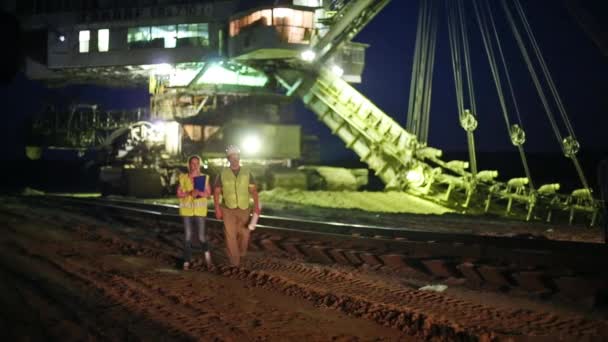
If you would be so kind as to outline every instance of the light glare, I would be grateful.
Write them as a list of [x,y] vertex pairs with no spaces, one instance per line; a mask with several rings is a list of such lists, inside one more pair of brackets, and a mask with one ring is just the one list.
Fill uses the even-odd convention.
[[339,77],[341,77],[343,75],[344,71],[342,68],[337,65],[333,65],[331,68],[332,73],[333,73]]
[[424,182],[425,178],[422,171],[419,168],[407,171],[406,176],[407,181],[413,186],[418,187],[422,186]]
[[261,141],[258,136],[253,135],[249,135],[244,138],[241,145],[242,145],[243,150],[247,152],[249,154],[253,155],[259,152],[261,148]]
[[311,50],[306,50],[301,53],[301,59],[305,61],[310,62],[314,60],[316,56],[315,52]]

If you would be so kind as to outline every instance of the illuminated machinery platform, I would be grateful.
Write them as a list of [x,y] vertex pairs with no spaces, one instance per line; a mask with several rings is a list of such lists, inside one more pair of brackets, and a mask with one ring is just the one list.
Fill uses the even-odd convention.
[[[27,40],[46,48],[27,52],[27,77],[55,84],[95,83],[118,86],[147,84],[151,74],[172,76],[170,86],[185,86],[208,62],[221,60],[244,61],[256,59],[283,59],[296,57],[308,46],[316,30],[325,30],[326,26],[316,23],[328,13],[321,5],[322,1],[271,1],[272,6],[255,7],[256,1],[234,1],[131,1],[120,3],[100,0],[94,9],[85,0],[81,3],[59,2],[55,5],[44,5],[42,1],[18,2],[7,6],[19,16]],[[359,81],[363,66],[363,44],[352,43],[350,50],[356,49],[358,60],[345,74],[349,81]],[[226,76],[225,72],[213,67],[207,76],[198,79],[202,82]],[[248,73],[239,78],[246,85],[251,85]],[[258,80],[254,80],[254,86],[260,85]]]
[[[35,55],[26,62],[29,78],[43,79],[50,83],[149,84],[152,96],[151,113],[152,119],[173,120],[195,117],[220,96],[255,95],[281,92],[286,97],[299,96],[308,108],[354,151],[390,189],[404,190],[421,198],[462,211],[473,212],[493,211],[507,215],[522,215],[527,219],[537,216],[536,210],[548,211],[549,219],[553,209],[570,211],[570,221],[577,212],[591,216],[591,225],[596,221],[598,206],[584,178],[583,187],[567,195],[558,194],[559,184],[550,184],[534,187],[530,174],[504,182],[498,180],[498,171],[478,170],[474,156],[473,132],[476,127],[476,113],[459,104],[458,112],[466,130],[472,157],[470,161],[442,161],[442,151],[426,146],[427,127],[408,123],[407,131],[349,84],[361,81],[366,46],[351,41],[390,1],[386,0],[359,0],[329,1],[301,0],[260,2],[216,1],[191,2],[141,0],[121,3],[120,8],[111,7],[119,2],[98,1],[99,8],[69,8],[46,14],[21,12],[21,20],[32,35],[42,30],[46,44],[46,56]],[[424,40],[435,30],[430,26],[434,1],[421,2],[419,32],[415,60],[419,61],[434,54],[433,45]],[[581,172],[576,157],[579,147],[573,135],[564,139],[564,151]],[[515,145],[523,153],[524,133],[520,126],[509,127]],[[432,71],[432,62],[415,64],[413,81]],[[427,96],[410,96],[416,108],[428,108],[430,89]],[[429,123],[420,110],[409,113],[408,120],[417,119]],[[498,203],[506,203],[506,209],[495,210]],[[419,54],[419,48],[428,49]]]

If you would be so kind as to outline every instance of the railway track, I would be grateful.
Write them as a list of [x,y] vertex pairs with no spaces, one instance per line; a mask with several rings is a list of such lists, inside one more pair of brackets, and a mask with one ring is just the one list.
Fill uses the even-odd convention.
[[[597,308],[606,308],[608,295],[608,276],[602,271],[603,265],[608,259],[608,247],[602,244],[513,237],[485,236],[460,233],[451,233],[431,227],[427,230],[404,227],[388,227],[327,222],[263,215],[260,219],[258,228],[252,236],[251,248],[281,257],[294,258],[327,265],[338,264],[355,267],[373,268],[380,271],[428,281],[436,281],[463,285],[470,288],[487,289],[560,301]],[[135,201],[112,199],[89,199],[57,196],[28,197],[27,200],[46,206],[58,206],[72,210],[78,210],[100,219],[110,219],[160,225],[167,228],[167,234],[181,235],[181,224],[176,205],[147,204]],[[210,228],[216,231],[216,239],[219,244],[221,223],[214,219],[212,211],[208,220]],[[179,238],[175,237],[172,243],[179,245]]]

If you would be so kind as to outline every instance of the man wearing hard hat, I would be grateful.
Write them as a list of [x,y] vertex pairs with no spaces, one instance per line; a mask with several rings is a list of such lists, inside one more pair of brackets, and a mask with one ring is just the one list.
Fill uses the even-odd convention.
[[[250,230],[247,226],[250,219],[250,198],[253,198],[253,210],[255,214],[260,215],[260,205],[257,191],[252,174],[249,169],[240,165],[240,151],[238,147],[231,145],[226,149],[226,153],[230,166],[222,169],[215,181],[214,186],[214,205],[216,218],[224,221],[224,230],[228,256],[230,263],[234,266],[239,266],[241,257],[246,255],[249,241]],[[222,198],[220,203],[220,194]]]

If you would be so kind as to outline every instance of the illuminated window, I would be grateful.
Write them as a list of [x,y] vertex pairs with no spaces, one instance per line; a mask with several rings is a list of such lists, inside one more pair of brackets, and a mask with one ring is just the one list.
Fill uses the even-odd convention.
[[230,24],[230,37],[237,35],[243,28],[248,26],[257,25],[270,26],[272,23],[272,9],[266,9],[264,10],[256,11],[244,17],[234,20]]
[[313,12],[296,10],[289,8],[274,8],[273,13],[274,25],[279,33],[282,41],[290,43],[304,44],[309,43],[313,25]]
[[109,33],[109,29],[99,29],[98,32],[98,51],[103,52],[105,52],[109,50],[109,40],[110,38]]
[[177,34],[177,42],[178,46],[209,46],[209,37],[208,24],[203,23],[193,24],[182,24],[178,25]]
[[273,8],[254,12],[248,15],[230,22],[230,36],[233,37],[246,27],[256,25],[270,25],[274,26],[279,34],[282,41],[290,43],[303,44],[309,43],[313,27],[313,12],[297,10],[290,8]]
[[315,7],[322,7],[322,0],[294,0],[293,3],[296,6]]
[[130,48],[134,48],[145,47],[150,40],[151,40],[151,36],[150,27],[136,27],[134,28],[128,28],[128,34],[127,41]]
[[145,48],[149,47],[156,48],[171,48],[189,46],[209,46],[209,39],[208,24],[204,23],[188,24],[143,27],[129,28],[127,40],[130,48]]
[[294,11],[293,9],[289,8],[274,8],[273,11],[273,17],[275,26],[278,23],[282,23],[284,19],[294,16],[294,12],[301,12],[299,11]]
[[262,87],[268,82],[267,76],[253,68],[242,65],[236,68],[219,64],[213,64],[206,69],[206,70],[197,81],[197,84],[230,84],[243,86]]
[[82,53],[88,53],[89,51],[90,35],[90,31],[88,30],[81,30],[83,31],[79,31],[79,52]]
[[[162,42],[162,47],[167,48],[176,48],[176,25],[167,25],[165,26],[155,26],[151,27],[151,38],[153,47],[160,47]],[[154,43],[159,42],[161,43]]]

